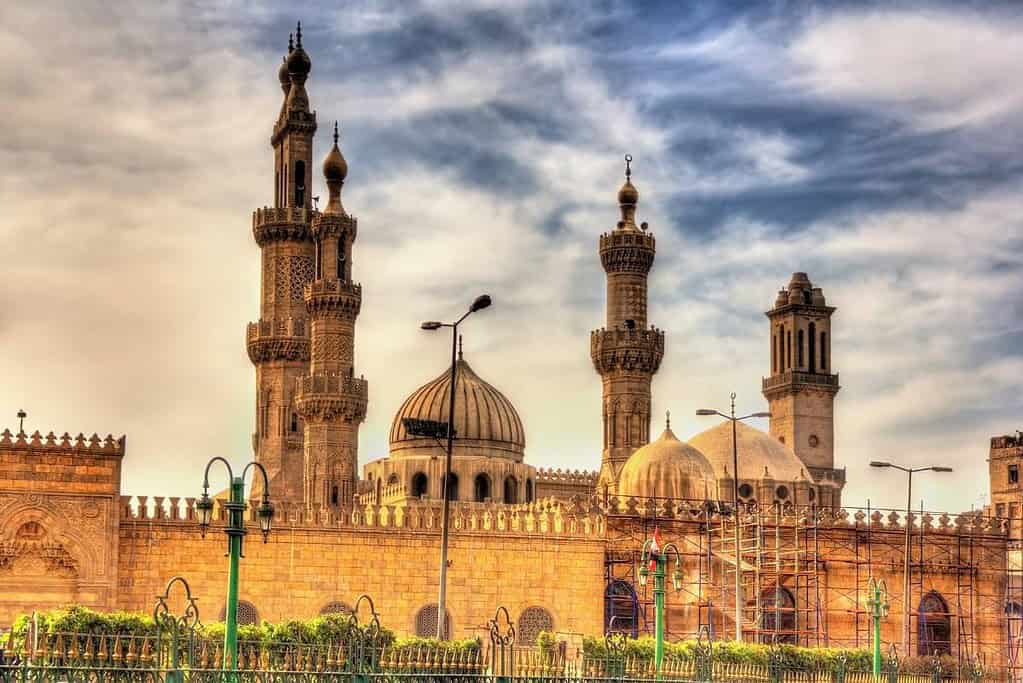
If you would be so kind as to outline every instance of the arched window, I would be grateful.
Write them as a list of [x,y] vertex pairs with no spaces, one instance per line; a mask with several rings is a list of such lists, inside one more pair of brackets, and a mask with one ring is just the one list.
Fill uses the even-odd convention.
[[339,505],[339,487],[336,485],[334,485],[331,490],[331,504],[335,506]]
[[[236,616],[236,621],[238,625],[256,625],[259,623],[258,612],[252,603],[243,600],[239,600],[237,605]],[[226,619],[226,605],[221,609],[220,616],[220,620],[223,621]]]
[[280,206],[280,171],[275,171],[275,206],[278,207]]
[[416,498],[420,498],[428,494],[428,479],[426,473],[418,472],[413,476],[411,484],[412,496]]
[[489,477],[484,473],[480,473],[475,477],[474,484],[474,498],[475,502],[484,502],[491,497],[491,489]]
[[346,240],[343,232],[338,238],[337,251],[337,268],[336,275],[338,280],[346,281],[346,261],[345,244]]
[[400,480],[397,474],[398,473],[393,473],[389,476],[388,481],[388,485],[398,484]]
[[792,331],[788,329],[786,339],[786,365],[789,370],[792,366]]
[[382,488],[382,479],[377,478],[376,483],[376,490],[375,488],[377,504],[381,501]]
[[525,502],[529,503],[533,502],[534,498],[534,485],[532,479],[527,479],[525,485]]
[[553,632],[554,628],[553,618],[549,611],[541,607],[527,607],[519,616],[516,629],[516,644],[532,646],[536,644],[537,637],[540,632]]
[[318,239],[315,243],[315,278],[320,279],[323,277],[322,272],[322,245]]
[[305,164],[303,160],[299,160],[295,162],[295,207],[304,207],[305,195]]
[[804,330],[797,330],[797,367],[802,368],[804,364]]
[[808,357],[809,361],[808,365],[810,373],[815,373],[817,369],[816,362],[816,329],[815,324],[811,322],[808,327]]
[[947,603],[937,591],[932,591],[923,596],[920,602],[918,612],[918,656],[927,656],[951,654],[951,622]]
[[778,371],[777,360],[778,356],[777,351],[777,333],[772,334],[771,341],[771,351],[772,369],[772,373],[776,373]]
[[634,588],[626,581],[616,578],[607,584],[604,596],[604,624],[606,633],[615,632],[624,633],[634,638],[638,636],[638,601]]
[[290,428],[290,432],[294,433],[298,431],[298,415],[294,411],[291,415]]
[[507,504],[514,504],[518,502],[518,484],[517,479],[513,476],[508,476],[504,481],[504,502]]
[[[436,603],[431,603],[421,608],[416,616],[415,625],[415,635],[421,637],[437,637],[438,613],[439,611]],[[451,621],[450,612],[445,610],[444,630],[446,635],[451,636]]]
[[785,369],[784,354],[785,342],[784,344],[785,334],[784,324],[779,327],[778,342],[778,347],[777,351],[778,357],[778,371],[783,373]]
[[447,500],[454,501],[459,500],[459,479],[457,473],[451,472],[447,480],[446,493]]
[[822,370],[827,371],[827,352],[828,348],[827,343],[827,332],[821,332],[820,337],[820,366]]
[[783,587],[765,589],[760,595],[761,611],[761,641],[767,643],[781,643],[798,644],[796,605],[792,593]]
[[351,607],[344,602],[336,601],[332,601],[322,607],[319,612],[320,615],[340,615],[345,616],[352,613]]

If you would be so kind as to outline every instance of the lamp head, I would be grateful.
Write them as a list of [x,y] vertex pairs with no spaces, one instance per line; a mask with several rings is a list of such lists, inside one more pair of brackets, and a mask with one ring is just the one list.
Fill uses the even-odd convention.
[[491,296],[484,294],[477,297],[473,302],[469,310],[471,314],[488,307],[492,304]]
[[868,464],[872,467],[879,468],[886,468],[893,467],[891,463],[880,461],[872,461]]
[[935,466],[930,469],[935,472],[953,472],[953,469],[949,467],[941,466]]
[[682,573],[681,569],[676,566],[676,568],[673,573],[672,576],[673,585],[676,592],[681,591],[682,585]]
[[772,413],[768,412],[756,412],[751,415],[751,417],[758,418],[770,418]]
[[205,488],[195,507],[197,513],[201,535],[204,539],[212,520],[213,502],[210,498]]
[[442,326],[442,323],[437,321],[428,321],[421,323],[421,329],[430,331],[438,329]]
[[264,497],[259,507],[257,513],[260,529],[263,536],[264,543],[266,543],[271,529],[272,520],[274,516],[274,509],[267,496]]
[[647,584],[647,580],[649,573],[648,568],[644,565],[642,565],[639,570],[639,582],[641,586],[645,586]]
[[695,412],[697,416],[709,416],[718,414],[716,410],[708,409],[699,409]]

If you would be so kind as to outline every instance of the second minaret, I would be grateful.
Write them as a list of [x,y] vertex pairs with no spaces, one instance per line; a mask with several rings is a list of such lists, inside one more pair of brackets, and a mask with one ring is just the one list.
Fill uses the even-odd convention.
[[365,418],[368,400],[368,387],[365,378],[354,376],[354,344],[355,322],[361,307],[361,286],[350,279],[352,246],[357,234],[357,220],[346,213],[341,203],[341,189],[348,172],[347,164],[338,146],[338,131],[335,123],[334,144],[322,166],[329,192],[329,201],[324,211],[313,218],[311,230],[315,245],[315,279],[305,287],[304,297],[311,328],[309,375],[299,378],[296,390],[296,406],[305,421],[303,486],[305,504],[311,508],[350,508],[355,494],[359,427]]
[[601,235],[599,243],[600,260],[607,277],[606,327],[591,332],[591,357],[597,372],[601,375],[603,388],[603,450],[599,485],[604,492],[613,493],[621,467],[635,450],[649,441],[651,406],[651,382],[660,365],[664,348],[664,332],[647,325],[647,278],[655,257],[655,241],[645,222],[638,226],[635,221],[638,191],[631,181],[631,156],[626,156],[626,181],[617,194],[622,216],[615,229]]

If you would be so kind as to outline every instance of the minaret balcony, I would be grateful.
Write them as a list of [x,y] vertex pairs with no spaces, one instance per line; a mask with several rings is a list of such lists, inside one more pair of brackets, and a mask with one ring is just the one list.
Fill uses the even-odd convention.
[[325,373],[315,373],[297,379],[295,399],[298,412],[307,420],[332,420],[339,417],[349,422],[361,422],[365,419],[368,402],[368,382],[362,377],[357,378],[347,374]]
[[766,394],[785,391],[800,387],[814,387],[835,393],[840,389],[839,374],[815,373],[791,370],[762,379],[762,391]]
[[609,330],[602,328],[591,332],[591,358],[598,373],[602,375],[617,371],[638,372],[652,374],[657,372],[664,353],[664,332],[652,327],[644,330],[615,329]]
[[655,255],[655,240],[652,234],[630,230],[616,230],[600,236],[600,242],[599,251],[602,265],[606,273],[620,272],[639,273],[646,274],[651,269]]
[[255,241],[261,247],[268,243],[278,241],[303,241],[311,238],[310,225],[315,212],[307,208],[282,207],[278,208],[270,207],[264,207],[253,212],[253,233]]
[[310,358],[310,342],[308,322],[303,318],[290,318],[262,320],[247,324],[247,349],[251,362],[256,363],[277,360],[299,361],[308,362]]
[[361,284],[335,279],[318,279],[304,286],[304,297],[309,314],[330,317],[335,316],[348,319],[353,319],[358,316],[361,309]]
[[310,228],[311,235],[319,240],[336,237],[342,233],[347,233],[353,242],[357,236],[357,219],[344,213],[328,213],[318,212],[313,219]]

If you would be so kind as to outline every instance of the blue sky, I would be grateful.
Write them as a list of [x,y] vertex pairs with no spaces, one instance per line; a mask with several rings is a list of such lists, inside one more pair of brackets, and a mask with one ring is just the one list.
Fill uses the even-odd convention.
[[1023,427],[1023,296],[1023,92],[1016,83],[1023,58],[1023,10],[1011,3],[642,3],[454,2],[428,0],[390,3],[170,3],[111,7],[102,2],[40,2],[0,8],[0,83],[6,93],[0,231],[10,251],[0,278],[0,410],[27,409],[32,429],[129,434],[124,489],[133,494],[193,495],[209,456],[249,457],[255,375],[243,349],[245,323],[258,317],[258,250],[251,238],[250,211],[272,201],[272,162],[267,138],[281,100],[275,72],[297,19],[314,64],[307,90],[320,121],[316,158],[325,154],[330,123],[338,117],[350,170],[344,205],[361,220],[353,268],[365,291],[357,339],[357,368],[371,381],[371,412],[361,434],[361,462],[386,454],[389,421],[406,394],[444,369],[445,340],[418,331],[419,319],[454,317],[480,290],[492,293],[496,305],[466,327],[466,355],[476,370],[515,401],[526,427],[528,460],[537,465],[593,469],[600,463],[600,384],[588,358],[588,333],[603,320],[603,275],[596,254],[597,236],[614,225],[623,154],[633,154],[640,215],[657,235],[658,254],[651,280],[650,321],[667,331],[666,359],[654,383],[654,412],[672,411],[675,431],[684,438],[710,426],[691,416],[698,406],[723,406],[735,390],[740,409],[763,410],[759,379],[769,370],[766,310],[794,270],[806,271],[836,307],[833,362],[843,379],[836,417],[837,463],[849,469],[848,503],[903,504],[903,482],[867,469],[869,459],[954,466],[958,473],[919,488],[927,507],[959,510],[984,501],[988,437]]

